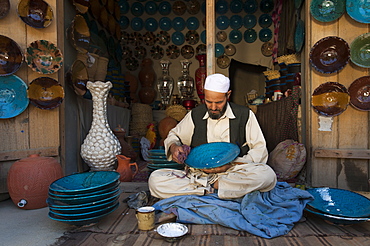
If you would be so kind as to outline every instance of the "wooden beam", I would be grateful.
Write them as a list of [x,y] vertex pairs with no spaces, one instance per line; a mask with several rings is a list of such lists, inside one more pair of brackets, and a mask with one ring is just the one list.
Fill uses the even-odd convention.
[[370,159],[370,150],[368,149],[316,149],[314,152],[314,156],[316,157],[329,158],[341,158],[346,159],[344,158],[359,159]]
[[216,37],[215,30],[216,23],[215,16],[215,0],[206,0],[206,41],[207,55],[206,66],[207,76],[211,74],[214,74],[216,70],[215,47],[215,35]]
[[0,161],[9,161],[22,159],[27,157],[32,154],[38,154],[41,156],[45,156],[50,157],[59,155],[59,145],[54,147],[38,148],[34,149],[18,150],[2,152],[0,152]]

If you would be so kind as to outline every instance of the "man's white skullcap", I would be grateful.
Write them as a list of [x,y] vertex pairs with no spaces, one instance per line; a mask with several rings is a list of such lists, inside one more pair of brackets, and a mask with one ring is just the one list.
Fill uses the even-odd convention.
[[230,79],[222,74],[213,74],[208,76],[207,75],[205,82],[204,89],[207,90],[216,92],[225,93],[229,91],[230,83]]

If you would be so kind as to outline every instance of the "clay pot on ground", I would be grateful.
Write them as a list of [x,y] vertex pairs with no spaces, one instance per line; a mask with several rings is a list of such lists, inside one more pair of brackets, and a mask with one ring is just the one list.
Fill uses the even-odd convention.
[[176,126],[178,122],[173,118],[171,117],[165,117],[159,122],[158,126],[158,130],[161,138],[160,142],[160,146],[161,146],[165,145],[163,143],[164,140],[167,136],[170,130]]
[[[136,162],[130,164],[131,158],[127,157],[123,155],[117,155],[118,165],[117,170],[116,170],[120,175],[120,176],[119,180],[122,182],[128,182],[132,181],[135,176],[138,172],[138,167]],[[133,166],[135,167],[135,171],[133,172],[131,168],[131,166]]]

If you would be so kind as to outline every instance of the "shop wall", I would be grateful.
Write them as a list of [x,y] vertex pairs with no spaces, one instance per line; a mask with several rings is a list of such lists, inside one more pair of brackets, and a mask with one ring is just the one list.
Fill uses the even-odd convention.
[[[60,127],[59,123],[60,119],[59,115],[60,111],[59,107],[50,110],[46,110],[37,108],[30,103],[25,111],[15,117],[8,119],[0,119],[0,193],[7,192],[6,180],[7,172],[14,161],[26,157],[31,154],[39,154],[42,156],[50,156],[59,157],[60,137]],[[50,25],[45,28],[35,28],[27,25],[18,17],[17,10],[18,1],[10,0],[11,7],[7,16],[0,20],[0,34],[8,37],[14,40],[20,47],[23,52],[31,42],[43,39],[51,42],[58,46],[57,28],[57,24],[60,20],[60,16],[56,10],[57,6],[57,0],[51,0],[47,1],[53,10],[54,18]],[[46,75],[35,72],[24,62],[15,74],[28,85],[36,78],[44,76],[59,80],[60,71],[55,73]]]
[[330,130],[319,130],[319,115],[315,112],[311,106],[311,96],[314,90],[321,84],[328,82],[337,82],[348,88],[355,79],[369,75],[368,69],[359,67],[350,61],[341,71],[330,74],[324,74],[316,71],[309,63],[309,57],[310,51],[314,44],[321,39],[328,36],[337,36],[343,39],[350,45],[355,38],[361,34],[369,32],[369,25],[355,21],[346,12],[337,20],[329,22],[318,22],[310,13],[310,1],[306,1],[306,51],[305,59],[307,72],[305,75],[305,100],[307,107],[307,146],[311,154],[307,163],[309,172],[308,178],[311,178],[312,186],[318,187],[323,186],[335,187],[352,190],[369,191],[369,146],[370,136],[369,111],[360,111],[349,105],[345,111],[339,115],[332,117],[333,122]]

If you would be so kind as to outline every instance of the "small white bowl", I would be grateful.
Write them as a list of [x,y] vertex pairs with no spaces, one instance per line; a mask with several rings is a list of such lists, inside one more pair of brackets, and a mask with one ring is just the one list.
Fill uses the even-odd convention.
[[188,227],[180,223],[166,223],[157,227],[157,230],[156,230],[158,234],[165,238],[166,241],[171,242],[175,241],[179,239],[183,236],[188,233]]

